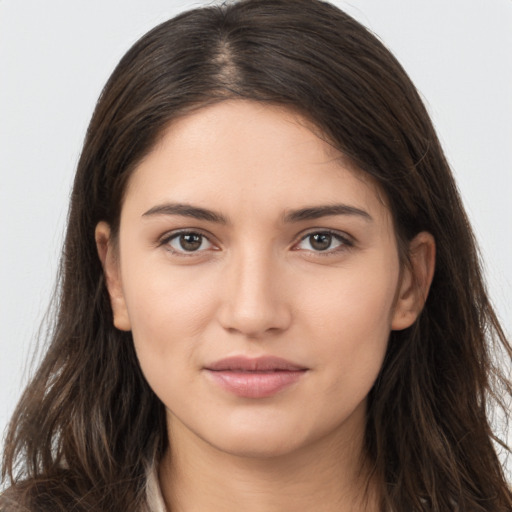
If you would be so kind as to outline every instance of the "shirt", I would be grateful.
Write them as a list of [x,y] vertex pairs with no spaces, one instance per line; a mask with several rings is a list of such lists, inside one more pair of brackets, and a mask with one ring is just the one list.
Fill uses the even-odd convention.
[[157,465],[155,464],[148,474],[146,486],[146,493],[149,510],[151,512],[167,512],[166,506],[162,495],[159,483],[157,469]]

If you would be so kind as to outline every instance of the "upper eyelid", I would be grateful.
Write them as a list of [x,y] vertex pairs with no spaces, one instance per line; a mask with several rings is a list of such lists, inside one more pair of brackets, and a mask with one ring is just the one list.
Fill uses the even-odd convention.
[[[313,229],[303,234],[298,241],[294,242],[291,248],[294,251],[304,251],[319,257],[327,257],[346,252],[347,251],[352,250],[357,247],[355,239],[346,233],[330,229]],[[322,251],[318,251],[313,249],[300,249],[298,246],[310,236],[319,233],[326,233],[338,239],[339,239],[340,245],[336,247]]]
[[211,234],[202,229],[198,228],[178,228],[180,229],[171,230],[158,237],[159,243],[165,243],[174,238],[180,235],[185,234],[197,234],[202,236],[206,238],[210,243],[215,244],[215,237]]
[[330,228],[310,228],[298,235],[298,241],[302,241],[309,236],[320,233],[327,233],[334,236],[338,237],[351,243],[355,243],[356,241],[355,237],[346,232]]
[[[296,245],[307,238],[307,237],[317,233],[327,233],[347,242],[352,245],[356,243],[356,238],[346,232],[331,228],[314,227],[304,230],[295,236],[292,243],[292,247]],[[158,237],[157,242],[160,246],[182,234],[191,233],[195,233],[205,237],[212,245],[217,246],[221,245],[216,237],[211,233],[200,228],[188,227],[171,230]]]
[[[198,258],[205,255],[208,251],[216,251],[219,245],[199,229],[181,229],[173,230],[168,232],[158,239],[156,246],[165,249],[168,253],[181,258]],[[185,234],[197,234],[205,238],[211,246],[201,250],[193,251],[180,250],[172,247],[171,242],[181,235]]]

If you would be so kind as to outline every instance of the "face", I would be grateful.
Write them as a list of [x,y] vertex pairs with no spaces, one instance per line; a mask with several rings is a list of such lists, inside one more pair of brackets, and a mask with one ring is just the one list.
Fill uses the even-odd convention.
[[349,165],[330,145],[318,138],[299,115],[279,107],[234,100],[207,107],[174,122],[131,176],[122,208],[118,243],[110,241],[108,227],[102,223],[97,228],[98,247],[105,269],[117,328],[132,331],[138,357],[147,381],[167,409],[169,429],[229,453],[262,456],[288,453],[329,437],[341,439],[364,430],[365,400],[381,368],[391,330],[409,326],[417,316],[410,299],[411,278],[401,271],[392,221],[387,205],[375,184]]

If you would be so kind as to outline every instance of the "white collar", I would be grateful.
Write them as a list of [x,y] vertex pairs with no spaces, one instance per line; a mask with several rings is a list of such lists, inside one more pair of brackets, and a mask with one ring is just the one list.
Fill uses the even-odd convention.
[[149,469],[146,484],[146,493],[148,506],[150,512],[167,512],[167,511],[159,483],[158,474],[158,466],[159,465],[155,464]]

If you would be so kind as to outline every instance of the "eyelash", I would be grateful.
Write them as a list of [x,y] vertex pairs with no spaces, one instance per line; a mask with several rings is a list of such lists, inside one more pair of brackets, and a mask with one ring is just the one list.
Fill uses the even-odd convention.
[[176,231],[166,235],[160,240],[159,245],[161,246],[165,246],[166,249],[173,254],[185,257],[197,256],[198,255],[205,251],[203,250],[190,251],[182,250],[178,250],[172,247],[170,244],[173,240],[179,239],[179,237],[186,235],[196,235],[202,238],[201,244],[202,246],[205,240],[215,248],[215,244],[211,241],[209,236],[205,234],[198,230],[185,230]]
[[320,256],[329,256],[344,251],[348,250],[354,247],[354,242],[346,235],[344,235],[337,231],[326,229],[322,229],[318,230],[310,231],[301,237],[298,243],[294,244],[294,248],[298,246],[302,242],[316,235],[326,235],[330,236],[334,240],[338,241],[341,244],[333,249],[320,250],[309,249],[305,249],[310,252]]
[[[354,242],[347,236],[335,231],[327,229],[319,229],[309,232],[301,236],[298,242],[293,244],[292,249],[297,251],[300,250],[298,247],[302,242],[316,235],[327,235],[341,244],[333,249],[328,248],[324,250],[306,249],[305,250],[316,255],[323,256],[327,256],[348,250],[354,247]],[[180,230],[168,234],[160,240],[158,246],[165,246],[166,249],[173,254],[185,257],[197,256],[209,249],[186,251],[188,250],[178,250],[172,247],[170,243],[182,236],[187,235],[193,235],[201,237],[201,244],[199,248],[202,246],[205,240],[213,247],[217,246],[211,241],[209,236],[198,230]]]

